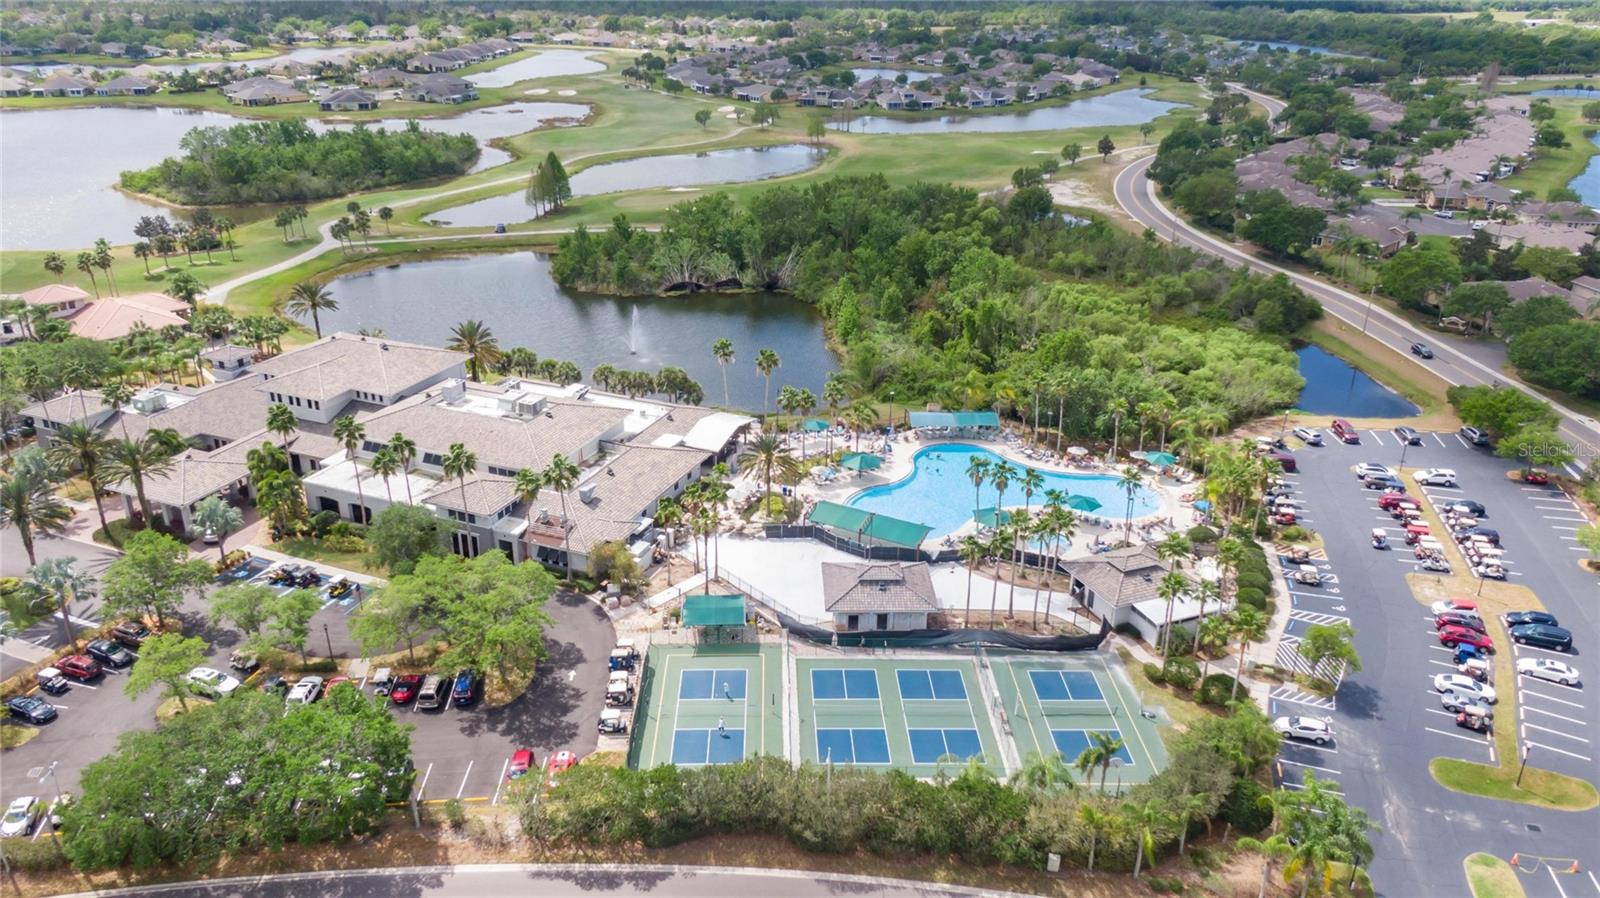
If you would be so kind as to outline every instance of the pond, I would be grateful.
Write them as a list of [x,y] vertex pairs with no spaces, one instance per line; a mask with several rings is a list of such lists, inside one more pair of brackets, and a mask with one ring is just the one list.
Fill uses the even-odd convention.
[[589,74],[606,70],[605,64],[590,58],[592,53],[588,51],[554,50],[539,53],[533,56],[484,72],[465,76],[467,80],[480,87],[504,87],[525,80],[537,78]]
[[670,298],[604,296],[563,289],[552,279],[549,255],[520,252],[414,262],[336,278],[329,285],[340,309],[321,314],[323,331],[381,329],[387,337],[436,345],[447,343],[451,329],[462,320],[479,319],[492,329],[502,349],[524,345],[544,357],[575,362],[587,376],[598,364],[653,372],[670,365],[683,368],[704,388],[706,405],[723,403],[722,372],[710,353],[713,342],[724,336],[733,342],[737,359],[727,372],[730,401],[735,408],[761,410],[764,385],[752,363],[759,348],[773,348],[782,360],[772,378],[771,395],[775,400],[780,384],[808,388],[819,397],[827,375],[837,369],[837,361],[826,346],[821,317],[813,307],[778,293],[704,294]]
[[1382,418],[1398,418],[1415,416],[1420,411],[1414,404],[1345,361],[1316,346],[1309,345],[1297,350],[1299,372],[1307,382],[1294,407],[1302,412],[1347,417]]
[[851,69],[858,83],[876,78],[893,81],[903,74],[907,77],[909,83],[930,79],[940,75],[940,71],[932,69],[909,69],[878,67],[861,67]]
[[1564,87],[1562,88],[1548,88],[1532,91],[1530,96],[1541,97],[1571,97],[1600,98],[1600,89],[1585,87]]
[[[123,170],[149,167],[178,152],[181,138],[194,127],[229,126],[249,120],[224,113],[165,107],[117,106],[0,113],[0,194],[4,199],[4,215],[0,217],[0,248],[11,250],[76,249],[86,247],[102,236],[114,244],[132,242],[132,228],[140,216],[175,213],[170,207],[130,197],[114,189]],[[471,134],[483,142],[532,130],[551,119],[580,118],[589,112],[585,104],[524,102],[474,110],[452,118],[419,119],[425,129]],[[473,170],[509,162],[509,153],[486,146]],[[344,128],[352,125],[309,120],[313,129]],[[393,128],[403,126],[403,118],[369,123]],[[249,217],[243,210],[229,215],[239,222]],[[115,152],[106,152],[107,140],[114,141]]]
[[1138,124],[1150,121],[1184,104],[1149,99],[1150,89],[1120,91],[1058,105],[1007,113],[942,115],[935,118],[893,118],[881,116],[860,116],[848,122],[833,122],[834,129],[866,134],[913,134],[959,132],[1002,133]]
[[[601,164],[587,168],[572,176],[571,185],[574,197],[653,188],[680,187],[754,181],[798,173],[814,167],[822,161],[826,152],[799,144],[648,157]],[[531,220],[536,217],[520,190],[443,210],[427,216],[430,220],[454,227],[483,227]]]
[[[1002,458],[983,447],[958,443],[929,445],[915,453],[913,473],[898,481],[868,488],[853,495],[846,504],[875,513],[916,522],[932,528],[931,537],[945,536],[973,520],[975,508],[995,507],[1001,498],[993,484],[986,481],[976,493],[965,471],[973,456],[986,458],[992,466]],[[1120,521],[1127,510],[1127,495],[1118,485],[1119,476],[1102,474],[1068,474],[1038,468],[1046,483],[1033,497],[1032,505],[1037,509],[1045,490],[1058,489],[1070,495],[1087,496],[1101,503],[1099,509],[1085,514]],[[1135,519],[1155,513],[1160,507],[1159,497],[1149,488],[1141,486],[1135,491],[1132,515]],[[1020,472],[1027,469],[1011,461],[1020,470],[1003,499],[1007,508],[1024,506],[1025,499],[1019,486]]]
[[[1568,186],[1578,194],[1582,202],[1591,207],[1600,207],[1600,155],[1595,155],[1590,157],[1585,170],[1569,182]],[[1589,136],[1591,142],[1600,148],[1600,134],[1593,134]]]

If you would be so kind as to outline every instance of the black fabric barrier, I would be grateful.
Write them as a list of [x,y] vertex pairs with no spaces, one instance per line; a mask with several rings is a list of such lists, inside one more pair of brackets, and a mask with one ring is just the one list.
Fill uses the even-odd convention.
[[820,644],[835,644],[848,647],[938,647],[969,645],[984,645],[1023,650],[1061,652],[1095,650],[1112,631],[1103,623],[1098,633],[1078,636],[1028,636],[1023,634],[985,629],[924,629],[904,631],[868,631],[838,632],[802,623],[785,615],[778,614],[780,625],[796,636]]

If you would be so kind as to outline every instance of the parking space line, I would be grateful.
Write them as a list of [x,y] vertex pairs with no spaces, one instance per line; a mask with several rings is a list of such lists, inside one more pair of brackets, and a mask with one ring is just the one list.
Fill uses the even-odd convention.
[[455,798],[459,800],[464,793],[474,762],[470,759],[463,776]]
[[1537,509],[1552,511],[1572,511],[1573,508],[1570,504],[1565,506],[1537,505],[1533,506]]
[[[1305,787],[1300,783],[1285,781],[1280,783],[1280,787],[1298,790],[1303,790]],[[1319,782],[1318,786],[1323,786],[1326,791],[1339,796],[1342,798],[1345,794],[1342,790],[1326,786]]]
[[1471,448],[1467,441],[1458,434],[1451,434],[1456,438],[1463,448]]
[[1536,646],[1520,644],[1516,646],[1517,655],[1525,651],[1538,652],[1556,658],[1565,659],[1570,657],[1567,653],[1559,652],[1542,648]]
[[[1524,695],[1535,696],[1579,708],[1585,707],[1580,704],[1546,695],[1523,687],[1522,691]],[[1584,691],[1577,687],[1568,686],[1522,675],[1518,675],[1523,679],[1527,679],[1538,683],[1542,686],[1552,686],[1580,693]]]
[[1546,864],[1545,867],[1550,874],[1551,878],[1562,898],[1567,898],[1567,894],[1562,886],[1553,866]]
[[1329,774],[1340,775],[1340,771],[1334,769],[1303,763],[1280,757],[1278,760],[1283,763],[1324,772]]
[[1583,737],[1573,735],[1546,727],[1531,723],[1524,722],[1522,725],[1527,728],[1536,729],[1548,733],[1588,744],[1589,740]]
[[434,763],[430,762],[427,767],[416,791],[416,798],[421,799],[425,794],[425,789]]
[[1331,754],[1338,754],[1337,749],[1305,743],[1296,742],[1293,747],[1300,748]]
[[1441,448],[1445,448],[1446,446],[1441,436],[1437,433],[1433,433],[1429,435],[1432,435]]
[[1520,707],[1522,711],[1540,714],[1584,726],[1588,725],[1586,721],[1580,719],[1574,718],[1537,708],[1530,705],[1525,704]]
[[1551,751],[1585,761],[1592,761],[1592,758],[1584,755],[1536,742],[1527,741],[1527,744],[1533,746],[1546,750]]
[[1425,730],[1436,734],[1471,742],[1480,745],[1486,745],[1485,740],[1464,736],[1459,734],[1435,729],[1431,727],[1424,727]]
[[1433,659],[1427,659],[1429,664],[1430,663],[1445,667],[1453,671],[1457,670],[1457,665],[1448,662],[1440,661]]
[[495,790],[491,801],[491,805],[497,805],[504,784],[506,780],[506,772],[509,767],[509,757],[503,761],[502,770],[496,784]]
[[1384,445],[1377,431],[1369,431],[1369,433],[1377,444],[1377,445],[1382,446]]

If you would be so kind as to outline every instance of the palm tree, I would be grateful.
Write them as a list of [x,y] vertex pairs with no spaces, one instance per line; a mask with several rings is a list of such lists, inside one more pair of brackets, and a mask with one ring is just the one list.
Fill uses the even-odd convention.
[[831,457],[831,436],[834,425],[838,418],[838,410],[849,398],[848,391],[840,377],[836,373],[829,375],[823,387],[822,398],[829,410],[828,453]]
[[1136,495],[1143,482],[1142,475],[1138,469],[1132,466],[1127,466],[1122,470],[1117,486],[1126,493],[1125,520],[1125,542],[1131,543],[1131,518]]
[[528,504],[526,515],[526,520],[531,524],[533,504],[546,484],[543,478],[543,472],[536,472],[526,468],[521,468],[515,474],[513,480],[513,488],[519,500]]
[[1023,760],[1022,765],[1010,778],[1010,784],[1021,791],[1034,796],[1044,796],[1071,790],[1074,785],[1071,768],[1063,759],[1059,752],[1042,753],[1030,751]]
[[100,298],[97,281],[94,273],[96,266],[93,254],[88,252],[82,252],[77,256],[75,268],[89,276],[97,300]]
[[[1011,512],[1006,529],[1010,538],[1009,550],[1011,557],[1011,578],[1008,595],[1008,619],[1014,618],[1014,599],[1016,583],[1018,578],[1018,571],[1026,551],[1026,544],[1022,541],[1034,531],[1030,513],[1025,511]],[[1019,549],[1019,542],[1023,543]]]
[[284,311],[293,316],[303,320],[308,315],[313,319],[316,336],[321,339],[319,311],[337,311],[339,307],[336,300],[328,289],[309,280],[296,285],[284,302]]
[[94,581],[89,575],[74,568],[77,558],[70,556],[43,560],[31,566],[28,575],[28,585],[38,592],[52,596],[56,600],[65,645],[73,645],[74,637],[70,616],[70,602],[76,598],[87,598],[92,594]]
[[64,470],[76,468],[81,472],[91,491],[102,530],[113,545],[119,545],[110,530],[104,514],[101,496],[104,480],[102,465],[110,451],[111,445],[109,440],[83,423],[76,422],[68,425],[58,432],[49,452],[52,461]]
[[266,418],[266,426],[267,430],[280,436],[282,448],[288,453],[288,439],[296,430],[298,426],[298,420],[291,409],[283,403],[275,403],[269,407]]
[[35,535],[55,535],[61,533],[71,517],[71,511],[55,493],[52,485],[47,478],[31,472],[18,471],[11,474],[0,474],[0,526],[13,526],[18,529],[30,567],[37,563],[34,542]]
[[[1159,559],[1170,564],[1174,573],[1180,570],[1192,551],[1192,543],[1181,533],[1174,532],[1167,535],[1156,547],[1156,554]],[[1173,601],[1177,598],[1175,593],[1174,599],[1168,599],[1163,642],[1164,646],[1168,644],[1172,622]],[[1179,594],[1183,593],[1186,583],[1176,585]]]
[[1210,821],[1208,812],[1213,806],[1206,795],[1190,793],[1175,800],[1175,812],[1179,826],[1179,852],[1181,856],[1185,852],[1187,833],[1191,822],[1197,819],[1205,822],[1209,831]]
[[1172,616],[1175,603],[1188,591],[1189,585],[1187,578],[1177,571],[1171,571],[1162,577],[1157,586],[1157,595],[1166,602],[1166,621],[1162,638],[1161,652],[1164,658],[1169,654],[1172,624]]
[[992,626],[997,607],[998,588],[1000,581],[999,560],[1002,554],[1010,549],[1010,536],[1005,526],[998,526],[986,546],[987,554],[995,559],[995,574],[992,584],[990,625]]
[[134,488],[144,526],[151,526],[152,517],[149,503],[145,493],[146,478],[166,476],[171,473],[175,465],[174,458],[176,451],[170,441],[158,431],[148,431],[137,440],[124,439],[113,443],[105,465],[108,482],[130,481]]
[[1173,823],[1173,815],[1167,811],[1161,799],[1149,799],[1142,803],[1127,806],[1124,816],[1134,828],[1137,842],[1136,862],[1133,875],[1137,879],[1142,869],[1143,860],[1148,856],[1153,864],[1157,836],[1164,833],[1165,829]]
[[417,448],[415,442],[400,432],[396,432],[390,437],[387,447],[394,455],[400,465],[402,474],[406,475],[405,480],[408,504],[414,504],[412,496],[409,478],[409,468],[415,459]]
[[369,524],[369,516],[365,502],[361,479],[357,449],[363,444],[366,429],[350,415],[343,415],[333,422],[332,435],[344,448],[351,462],[355,484],[358,494],[358,512],[351,518],[362,524]]
[[1017,472],[1015,467],[1005,460],[1000,460],[991,467],[990,479],[997,491],[996,509],[997,513],[997,523],[1001,516],[998,512],[1004,511],[1004,495]]
[[571,527],[568,520],[567,507],[567,494],[576,484],[581,472],[579,468],[564,455],[556,454],[551,460],[543,474],[545,482],[553,489],[557,490],[561,498],[563,518],[563,533],[566,556],[566,566],[569,577],[572,571],[572,560],[570,548],[570,539]]
[[724,403],[725,407],[731,406],[731,402],[727,378],[727,367],[734,362],[734,348],[732,342],[726,337],[716,339],[712,348],[712,354],[721,371],[724,389]]
[[1276,862],[1291,855],[1294,849],[1285,833],[1276,833],[1266,838],[1258,840],[1250,837],[1241,837],[1236,843],[1236,847],[1242,850],[1255,852],[1262,856],[1262,874],[1258,889],[1258,898],[1265,898],[1266,887]]
[[1226,617],[1234,635],[1238,638],[1240,643],[1238,663],[1230,701],[1237,699],[1238,684],[1241,679],[1248,645],[1265,639],[1267,635],[1268,619],[1262,611],[1251,606],[1240,604],[1230,611]]
[[463,443],[453,443],[443,457],[441,461],[442,472],[447,479],[452,478],[458,479],[460,488],[461,508],[464,512],[467,507],[465,496],[465,476],[476,471],[476,454],[466,449]]
[[975,493],[974,515],[981,506],[981,487],[987,478],[991,470],[991,464],[986,456],[974,454],[970,456],[965,475],[973,482]]
[[382,206],[377,211],[378,218],[384,223],[386,234],[392,234],[389,223],[394,216],[394,210],[388,206]]
[[1097,766],[1101,769],[1099,787],[1104,792],[1106,778],[1113,761],[1124,746],[1123,740],[1101,731],[1088,731],[1089,744],[1080,754],[1075,763],[1075,767],[1081,772],[1086,773]]
[[462,352],[468,355],[467,362],[472,381],[481,381],[484,370],[493,368],[501,356],[501,351],[497,340],[492,331],[480,320],[467,320],[455,326],[452,330],[452,338],[446,348],[453,351]]
[[770,389],[770,382],[771,374],[781,365],[781,359],[776,352],[768,348],[764,348],[758,351],[755,365],[764,379],[763,412],[763,422],[767,417]]
[[1196,647],[1206,652],[1202,663],[1201,680],[1203,684],[1209,668],[1209,661],[1232,640],[1233,632],[1227,617],[1218,615],[1207,618],[1202,618],[1197,628],[1196,639]]
[[195,530],[204,533],[208,531],[218,537],[219,561],[226,558],[225,542],[227,535],[240,529],[243,525],[242,513],[217,495],[211,495],[202,500],[196,505],[192,518]]
[[758,465],[762,473],[764,485],[763,512],[770,515],[771,482],[774,469],[785,456],[783,452],[781,442],[775,434],[763,431],[756,439],[747,444],[747,449],[740,457],[739,463],[741,467],[748,465]]
[[[671,535],[671,531],[680,524],[684,516],[684,510],[678,501],[669,497],[659,500],[653,518],[654,525],[659,529]],[[667,584],[669,588],[672,584],[671,558],[669,554],[664,565],[667,575]]]
[[1078,819],[1088,831],[1091,839],[1087,868],[1088,872],[1093,873],[1095,857],[1098,841],[1102,835],[1109,834],[1118,821],[1116,817],[1095,802],[1086,802],[1078,807]]
[[394,504],[390,478],[400,472],[400,463],[390,448],[386,446],[376,452],[369,462],[369,467],[374,474],[382,478],[385,486],[388,505]]
[[966,596],[966,604],[963,622],[965,626],[970,616],[973,572],[977,564],[987,554],[988,548],[975,534],[969,534],[963,537],[959,545],[960,554],[966,563],[968,572]]

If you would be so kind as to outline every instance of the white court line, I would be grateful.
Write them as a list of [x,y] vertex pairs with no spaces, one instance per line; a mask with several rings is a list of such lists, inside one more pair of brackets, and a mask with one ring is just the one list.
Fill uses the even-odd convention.
[[1580,719],[1574,718],[1537,708],[1525,704],[1520,707],[1522,711],[1541,714],[1561,720],[1577,724],[1581,726],[1586,726],[1587,722]]
[[1527,741],[1526,744],[1567,756],[1586,761],[1592,761],[1590,757],[1573,752],[1536,742]]
[[459,800],[463,795],[474,762],[470,759],[468,765],[465,771],[459,788],[456,797]]
[[1278,758],[1279,762],[1305,768],[1316,770],[1335,775],[1341,775],[1339,770],[1332,769],[1290,760],[1286,758]]
[[1588,739],[1538,725],[1524,722],[1523,726],[1527,728],[1536,729],[1548,733],[1588,744],[1590,743]]
[[1455,733],[1435,729],[1431,727],[1424,727],[1425,730],[1436,734],[1471,742],[1481,746],[1486,745],[1485,740],[1476,738],[1468,737]]

